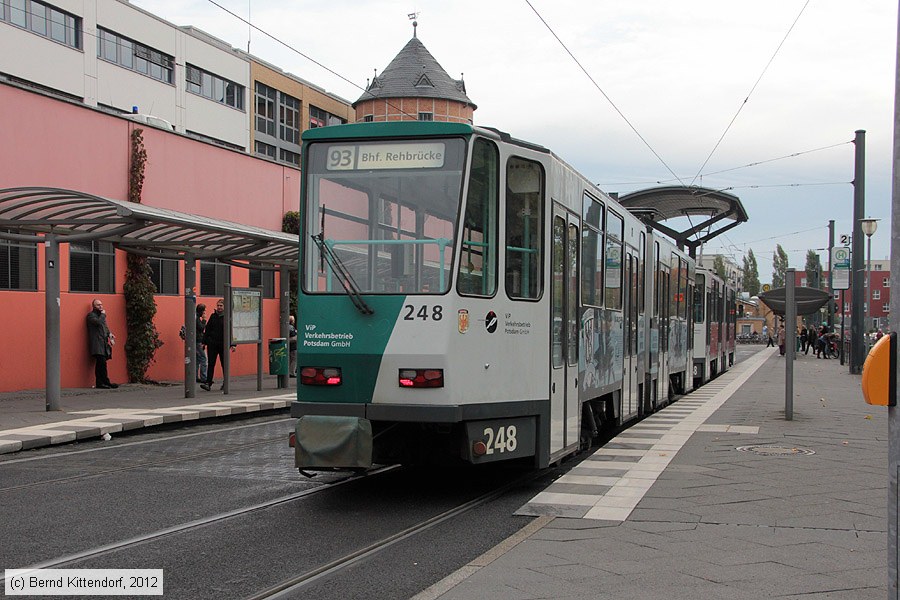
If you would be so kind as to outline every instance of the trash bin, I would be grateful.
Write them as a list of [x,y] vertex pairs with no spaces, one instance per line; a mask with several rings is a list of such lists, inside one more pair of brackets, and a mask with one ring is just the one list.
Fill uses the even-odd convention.
[[269,374],[274,375],[288,375],[288,357],[287,342],[286,338],[271,338],[268,345],[269,367]]

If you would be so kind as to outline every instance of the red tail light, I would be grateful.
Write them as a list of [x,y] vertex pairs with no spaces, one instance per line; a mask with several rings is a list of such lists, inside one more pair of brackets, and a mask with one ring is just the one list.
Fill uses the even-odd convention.
[[329,386],[341,385],[342,381],[342,373],[340,368],[328,367],[302,367],[300,371],[300,382],[304,385]]
[[444,377],[442,369],[401,369],[399,372],[399,387],[438,388],[444,387]]

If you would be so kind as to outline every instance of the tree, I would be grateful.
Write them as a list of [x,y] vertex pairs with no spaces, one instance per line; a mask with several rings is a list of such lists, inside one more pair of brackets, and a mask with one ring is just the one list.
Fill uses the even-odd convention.
[[806,260],[806,264],[805,269],[807,281],[807,287],[822,289],[823,285],[822,278],[822,267],[818,253],[813,250],[808,250]]
[[[150,365],[154,360],[155,353],[163,344],[153,321],[157,308],[155,300],[156,288],[152,280],[152,270],[146,257],[128,253],[126,275],[124,289],[127,336],[124,346],[129,383],[145,383],[149,381],[146,375]],[[141,203],[147,154],[143,141],[143,129],[135,129],[131,135],[131,158],[129,166],[129,182],[128,201]]]
[[773,288],[785,287],[785,279],[786,271],[789,266],[788,256],[780,244],[776,244],[776,249],[773,255],[773,263],[772,284]]
[[725,281],[728,281],[727,274],[727,269],[722,255],[718,254],[714,256],[713,267],[713,272],[719,277]]
[[757,261],[752,249],[749,249],[743,260],[744,284],[744,290],[748,292],[751,296],[757,296],[760,291],[760,286]]

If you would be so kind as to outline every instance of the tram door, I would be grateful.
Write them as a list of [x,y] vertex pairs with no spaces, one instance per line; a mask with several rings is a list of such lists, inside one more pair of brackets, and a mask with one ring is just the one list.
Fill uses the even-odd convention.
[[638,302],[639,287],[637,283],[638,259],[629,247],[626,252],[625,267],[624,328],[625,339],[623,391],[622,408],[622,420],[627,420],[637,414],[640,407],[638,372],[639,363],[638,356]]
[[668,399],[670,390],[669,375],[669,342],[670,334],[669,311],[670,304],[669,299],[669,288],[670,276],[668,266],[658,260],[657,264],[658,268],[656,280],[658,292],[655,299],[658,303],[659,335],[659,371],[658,388],[659,398],[664,401]]
[[578,338],[579,332],[578,303],[578,252],[580,241],[578,217],[558,206],[554,206],[552,233],[551,315],[551,453],[579,442],[579,427],[580,409],[578,397]]

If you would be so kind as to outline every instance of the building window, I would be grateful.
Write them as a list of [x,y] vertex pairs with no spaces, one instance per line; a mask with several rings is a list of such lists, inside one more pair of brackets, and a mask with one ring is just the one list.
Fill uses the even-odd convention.
[[421,121],[433,121],[433,113],[429,112],[419,112],[418,115],[418,120]]
[[886,287],[890,287],[890,281],[889,277],[885,277],[883,278],[882,287],[888,288]]
[[254,150],[256,154],[296,166],[300,165],[301,101],[296,98],[259,82],[255,82],[256,113],[255,124],[256,137]]
[[280,148],[279,152],[280,154],[279,158],[281,162],[289,163],[295,166],[299,167],[300,161],[300,154],[286,150]]
[[874,289],[872,292],[872,298],[873,300],[877,300],[881,299],[881,293],[879,289]]
[[268,271],[257,269],[249,269],[249,287],[253,288],[262,286],[263,290],[263,297],[272,299],[276,297],[275,292],[275,282],[274,271]]
[[374,120],[374,115],[370,114],[366,115],[364,115],[363,120],[363,122],[373,122]]
[[224,297],[225,291],[225,284],[230,283],[230,278],[231,270],[229,265],[220,263],[217,261],[200,261],[200,296],[213,296]]
[[111,243],[98,241],[74,242],[70,244],[70,291],[79,292],[115,293],[115,263],[114,249]]
[[0,0],[0,19],[9,23],[76,49],[82,48],[82,22],[80,18],[60,10],[54,7],[35,0]]
[[314,106],[310,105],[309,109],[310,119],[309,128],[313,128],[336,125],[346,123],[346,120]]
[[254,144],[255,144],[255,154],[263,156],[270,158],[274,160],[276,157],[276,147],[269,144],[264,143],[257,140]]
[[300,101],[294,97],[281,93],[279,100],[279,135],[280,139],[289,143],[296,144],[300,144]]
[[275,107],[277,92],[276,90],[256,81],[255,86],[256,110],[256,131],[262,133],[275,137],[276,121]]
[[0,239],[0,290],[37,290],[37,244],[16,242]]
[[174,57],[110,31],[98,27],[98,43],[97,56],[102,59],[116,64],[122,67],[145,75],[168,84],[174,84]]
[[883,312],[886,313],[890,313],[890,304],[888,303],[883,303]]
[[190,64],[186,64],[186,86],[188,92],[201,96],[213,101],[242,111],[244,110],[244,87],[234,82],[199,68]]
[[179,261],[170,259],[152,258],[148,258],[148,264],[152,270],[151,279],[155,286],[158,294],[165,295],[175,295],[179,294]]

